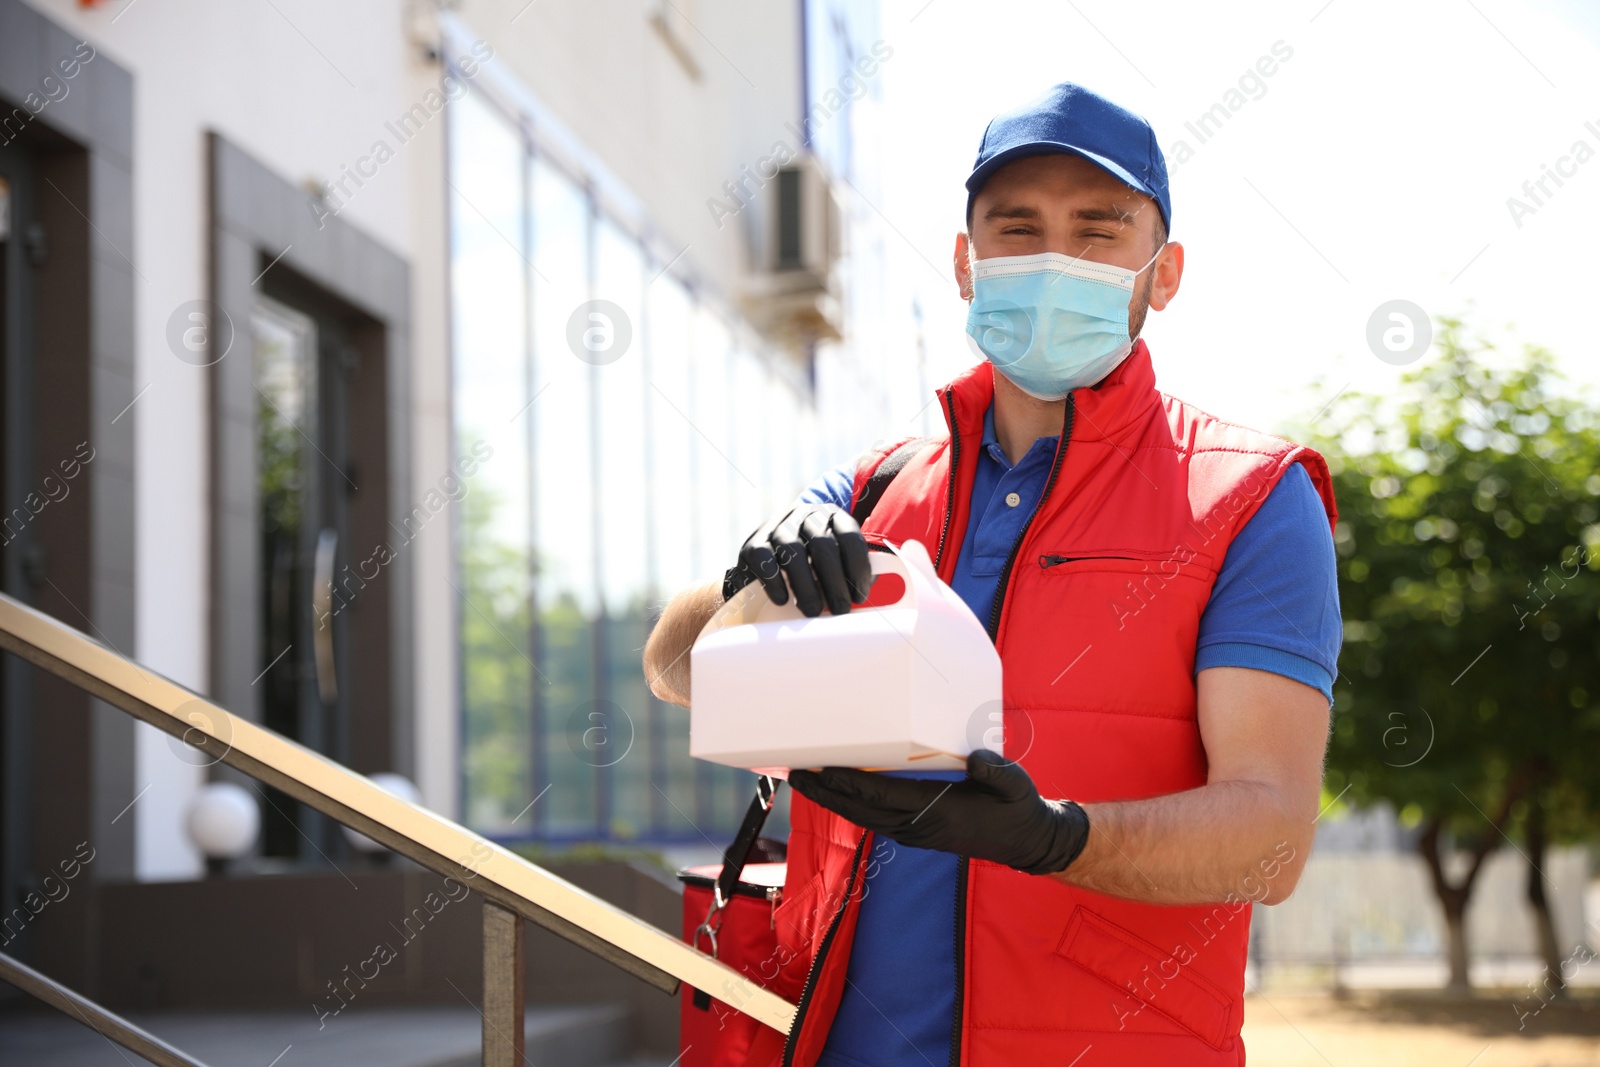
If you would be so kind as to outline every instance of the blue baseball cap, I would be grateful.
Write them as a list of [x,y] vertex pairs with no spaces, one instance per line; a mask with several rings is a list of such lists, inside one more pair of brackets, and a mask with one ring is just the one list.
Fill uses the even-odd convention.
[[972,173],[966,181],[968,218],[977,193],[994,172],[1014,160],[1031,156],[1060,153],[1077,155],[1094,163],[1135,190],[1153,198],[1170,233],[1171,207],[1165,159],[1148,120],[1079,85],[1061,82],[1034,101],[992,119],[984,133]]

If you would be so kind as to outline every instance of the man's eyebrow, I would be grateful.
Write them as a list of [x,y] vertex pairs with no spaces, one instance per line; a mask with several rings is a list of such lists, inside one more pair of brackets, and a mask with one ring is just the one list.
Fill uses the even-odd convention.
[[1126,208],[1112,204],[1102,206],[1081,208],[1076,210],[1072,213],[1073,218],[1085,221],[1112,221],[1128,223],[1133,223],[1136,219],[1136,214]]
[[[1079,221],[1132,223],[1136,221],[1136,212],[1112,203],[1100,206],[1079,208],[1072,212],[1072,217]],[[1042,214],[1037,208],[1021,204],[1006,204],[1002,203],[990,208],[984,215],[984,220],[1021,219],[1038,220]]]
[[1037,219],[1042,216],[1038,209],[1024,205],[1010,204],[998,204],[988,210],[985,214],[985,220],[1004,219]]

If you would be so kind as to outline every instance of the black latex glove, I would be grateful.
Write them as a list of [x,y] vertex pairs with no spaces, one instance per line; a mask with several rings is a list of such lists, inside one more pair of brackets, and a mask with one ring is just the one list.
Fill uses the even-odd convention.
[[824,605],[834,614],[847,614],[852,604],[865,602],[873,580],[867,544],[851,514],[831,504],[798,504],[779,517],[758,527],[740,548],[739,561],[725,576],[723,591],[725,600],[752,581],[759,581],[774,604],[787,604],[791,586],[797,606],[808,618],[820,615]]
[[901,778],[854,769],[829,767],[819,771],[791,770],[788,783],[804,797],[864,828],[909,847],[939,850],[1000,863],[1030,874],[1049,874],[1064,870],[1077,858],[1087,839],[1090,824],[1084,810],[1074,802],[1042,799],[1025,769],[998,754],[982,748],[968,756],[967,778],[958,782]]

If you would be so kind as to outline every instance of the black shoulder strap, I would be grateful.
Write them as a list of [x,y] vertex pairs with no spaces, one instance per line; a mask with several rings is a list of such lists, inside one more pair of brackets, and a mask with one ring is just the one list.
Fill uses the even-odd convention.
[[851,511],[852,516],[859,525],[865,522],[893,480],[902,469],[934,439],[930,438],[915,438],[900,445],[883,458],[866,482],[859,497],[855,502]]
[[741,876],[774,802],[778,784],[778,780],[765,776],[758,777],[756,794],[748,808],[737,835],[724,854],[723,866],[715,885],[715,903],[720,904],[729,900]]

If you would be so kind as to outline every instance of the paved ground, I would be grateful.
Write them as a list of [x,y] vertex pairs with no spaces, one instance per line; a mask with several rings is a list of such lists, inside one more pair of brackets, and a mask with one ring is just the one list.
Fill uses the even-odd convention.
[[[1448,1000],[1436,993],[1362,992],[1340,999],[1321,994],[1272,992],[1247,998],[1245,1034],[1249,1063],[1257,1067],[1575,1067],[1600,1064],[1600,996],[1588,989],[1541,1009],[1523,985],[1498,994],[1481,992],[1470,1000]],[[476,1064],[480,1019],[470,1008],[353,1013],[318,1032],[313,1016],[159,1016],[134,1019],[214,1067],[365,1067],[439,1067]],[[96,1034],[52,1013],[0,1020],[0,1064],[33,1067],[128,1067],[129,1061]],[[620,1018],[601,1009],[530,1009],[530,1059],[540,1067],[596,1062],[563,1042],[582,1036],[591,1047],[595,1029],[618,1025]],[[1099,1067],[1092,1050],[1079,1067]]]
[[[129,1015],[130,1020],[212,1067],[468,1067],[479,1063],[482,1019],[472,1007],[369,1010],[330,1020],[320,1031],[312,1012],[281,1014]],[[104,1037],[53,1011],[0,1018],[0,1064],[12,1067],[144,1067],[144,1061],[111,1045]],[[611,1064],[625,1041],[626,1013],[622,1008],[577,1006],[569,1008],[529,1008],[527,1019],[529,1061],[539,1066]]]
[[1248,997],[1244,1031],[1249,1063],[1271,1067],[1583,1067],[1600,1063],[1600,998],[1587,989],[1540,1009],[1538,1000],[1529,997],[1527,987],[1516,987],[1498,995],[1482,991],[1469,1000],[1448,1000],[1435,993],[1358,993],[1341,1000],[1329,996],[1273,993]]

